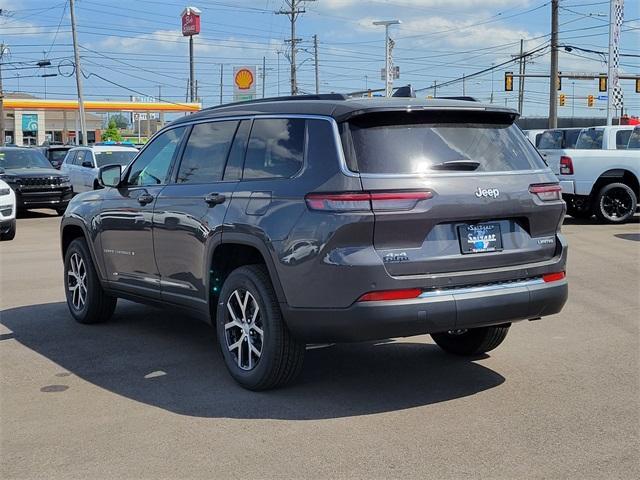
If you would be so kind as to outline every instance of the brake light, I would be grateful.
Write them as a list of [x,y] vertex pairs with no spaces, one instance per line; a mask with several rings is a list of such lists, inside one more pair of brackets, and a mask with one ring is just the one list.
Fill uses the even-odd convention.
[[410,210],[414,208],[419,201],[432,198],[433,194],[429,192],[360,192],[356,193],[335,193],[337,194],[314,193],[308,194],[305,198],[307,205],[311,210],[332,211],[352,212],[363,211],[395,211]]
[[381,301],[396,300],[411,299],[416,298],[422,293],[422,289],[413,289],[391,290],[370,292],[361,296],[358,300],[359,302],[372,301]]
[[542,280],[546,283],[562,280],[566,277],[566,275],[564,271],[562,272],[557,272],[543,275]]
[[561,156],[560,159],[560,174],[565,175],[573,175],[574,173],[572,161],[571,157],[567,156]]
[[537,195],[540,200],[545,201],[555,201],[561,199],[561,192],[562,190],[560,184],[533,184],[535,185],[530,185],[529,189],[530,193]]

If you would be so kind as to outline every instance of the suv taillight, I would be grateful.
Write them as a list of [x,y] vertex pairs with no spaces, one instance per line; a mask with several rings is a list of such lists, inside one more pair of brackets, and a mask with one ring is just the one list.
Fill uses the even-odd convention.
[[567,156],[561,156],[560,159],[560,174],[565,175],[573,175],[574,171],[571,157]]
[[540,200],[545,201],[555,201],[561,199],[561,185],[557,184],[536,184],[530,185],[529,189],[530,193],[537,195]]
[[373,211],[400,211],[413,209],[419,201],[432,198],[432,192],[376,192],[340,193],[309,193],[305,198],[308,207],[312,210],[344,212]]

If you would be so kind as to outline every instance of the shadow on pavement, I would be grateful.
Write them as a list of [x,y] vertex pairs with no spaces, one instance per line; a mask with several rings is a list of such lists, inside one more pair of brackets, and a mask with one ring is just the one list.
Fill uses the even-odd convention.
[[[65,370],[102,388],[131,399],[184,415],[252,419],[323,419],[362,415],[398,410],[441,402],[475,394],[499,385],[506,380],[501,375],[472,361],[445,355],[433,344],[385,341],[376,343],[346,344],[308,350],[302,375],[292,386],[283,389],[257,393],[246,391],[235,384],[228,374],[218,351],[214,330],[203,322],[186,317],[182,312],[154,309],[120,300],[112,322],[90,326],[77,324],[70,316],[65,303],[53,303],[9,309],[0,313],[0,322],[11,330],[1,341],[17,341],[60,366],[61,370],[50,383],[64,384]],[[73,390],[69,388],[65,392],[40,394],[68,395]]]

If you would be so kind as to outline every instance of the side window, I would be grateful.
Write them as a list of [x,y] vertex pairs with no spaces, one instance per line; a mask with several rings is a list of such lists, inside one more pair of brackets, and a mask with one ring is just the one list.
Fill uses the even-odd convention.
[[305,136],[305,119],[256,119],[253,124],[248,145],[244,167],[243,179],[270,178],[289,178],[299,172],[303,165]]
[[77,151],[74,163],[75,165],[82,166],[82,164],[85,160],[86,156],[86,151],[84,150],[81,150]]
[[239,180],[242,175],[242,171],[247,142],[251,126],[251,120],[243,120],[238,127],[234,139],[229,155],[224,175],[224,180]]
[[616,132],[616,149],[627,149],[627,146],[632,130],[620,130]]
[[131,167],[129,172],[127,184],[130,186],[147,186],[165,184],[172,160],[187,127],[179,127],[167,131],[154,139],[141,153]]
[[194,125],[186,145],[178,173],[176,183],[204,183],[221,181],[227,157],[238,123],[237,121],[222,121],[217,122],[203,123]]
[[64,161],[65,164],[70,165],[75,164],[76,151],[69,151]]

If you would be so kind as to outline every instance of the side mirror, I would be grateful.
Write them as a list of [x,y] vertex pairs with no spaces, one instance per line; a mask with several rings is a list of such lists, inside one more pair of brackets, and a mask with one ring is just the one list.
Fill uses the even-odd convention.
[[89,160],[85,160],[82,162],[82,166],[88,168],[93,168],[93,163]]
[[98,174],[98,180],[101,186],[106,187],[118,187],[121,181],[122,169],[121,165],[113,164],[100,167]]

